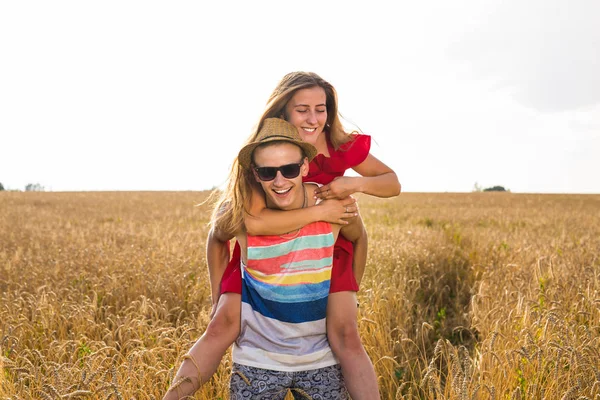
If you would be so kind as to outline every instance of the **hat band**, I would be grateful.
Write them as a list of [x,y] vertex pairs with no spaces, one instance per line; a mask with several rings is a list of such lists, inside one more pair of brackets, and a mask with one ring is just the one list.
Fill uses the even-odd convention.
[[288,136],[280,135],[271,135],[273,136],[269,136],[265,137],[259,141],[264,141],[268,139],[277,138],[283,138],[288,140],[299,141],[295,139]]

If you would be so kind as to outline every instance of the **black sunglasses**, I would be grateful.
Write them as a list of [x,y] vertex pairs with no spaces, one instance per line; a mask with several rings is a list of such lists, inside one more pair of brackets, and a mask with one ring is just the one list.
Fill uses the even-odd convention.
[[274,180],[279,170],[285,179],[293,179],[297,177],[300,173],[301,167],[304,163],[304,160],[299,163],[289,164],[277,167],[254,167],[254,169],[257,173],[258,177],[261,181],[269,181]]

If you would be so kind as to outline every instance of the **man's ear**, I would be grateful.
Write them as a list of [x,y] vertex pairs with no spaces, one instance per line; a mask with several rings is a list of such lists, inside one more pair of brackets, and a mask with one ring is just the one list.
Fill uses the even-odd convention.
[[260,180],[256,171],[254,167],[255,166],[252,166],[250,167],[253,174],[254,178],[256,182],[260,183]]
[[309,165],[308,158],[306,157],[304,157],[303,164],[301,168],[302,173],[302,177],[306,177],[308,175],[309,169]]

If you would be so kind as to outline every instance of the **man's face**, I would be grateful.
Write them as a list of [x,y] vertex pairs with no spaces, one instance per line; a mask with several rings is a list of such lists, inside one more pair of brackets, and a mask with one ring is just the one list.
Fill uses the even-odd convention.
[[[267,207],[287,210],[301,208],[304,202],[304,191],[302,183],[302,177],[308,175],[308,163],[307,159],[303,157],[301,148],[291,143],[282,142],[274,144],[258,147],[253,153],[254,163],[253,170],[255,178],[261,185],[266,195]],[[285,166],[284,171],[278,170],[272,180],[265,180],[260,177],[262,171],[269,179],[273,174],[273,170],[265,169],[261,171],[257,172],[256,168],[260,169],[266,167],[275,167],[277,168]],[[300,165],[298,175],[294,177],[285,177],[284,174],[290,176],[289,172],[294,173],[296,168],[294,165]]]

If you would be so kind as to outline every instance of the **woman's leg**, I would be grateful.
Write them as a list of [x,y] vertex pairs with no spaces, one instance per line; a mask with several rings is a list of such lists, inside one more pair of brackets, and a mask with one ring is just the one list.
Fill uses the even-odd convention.
[[225,293],[220,296],[215,314],[201,338],[197,340],[187,354],[174,379],[172,386],[162,400],[173,400],[193,395],[203,384],[209,380],[216,371],[229,346],[234,342],[239,335],[240,329],[241,301],[241,295],[236,293]]
[[358,330],[357,319],[357,301],[355,292],[344,291],[329,294],[327,309],[327,334],[330,345],[340,363],[346,386],[353,400],[369,400],[380,399],[376,375],[372,363],[362,345]]

